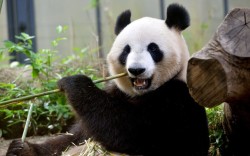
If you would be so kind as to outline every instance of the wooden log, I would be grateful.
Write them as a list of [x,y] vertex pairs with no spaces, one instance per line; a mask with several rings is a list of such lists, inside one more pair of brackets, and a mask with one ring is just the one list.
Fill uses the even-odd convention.
[[223,21],[219,26],[213,37],[206,46],[192,56],[188,63],[187,76],[187,84],[194,99],[197,102],[201,105],[209,108],[214,107],[220,104],[224,103],[224,112],[223,127],[227,137],[227,144],[224,148],[223,155],[237,155],[241,156],[250,155],[250,9],[244,8],[236,8],[229,12]]
[[236,103],[246,103],[250,105],[250,9],[244,8],[235,8],[227,14],[223,21],[219,26],[212,39],[199,51],[192,56],[188,63],[187,76],[187,84],[190,90],[190,93],[197,103],[203,106],[210,108],[226,102],[231,104]]

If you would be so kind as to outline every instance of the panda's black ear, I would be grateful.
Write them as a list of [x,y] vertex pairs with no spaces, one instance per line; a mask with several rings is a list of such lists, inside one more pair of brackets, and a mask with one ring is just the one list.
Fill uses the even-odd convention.
[[190,19],[188,11],[182,6],[176,3],[172,3],[174,4],[170,4],[167,9],[167,18],[165,22],[169,28],[171,28],[173,27],[181,31],[187,28],[190,24]]
[[118,35],[127,25],[131,23],[131,18],[130,20],[131,16],[131,11],[129,10],[127,10],[123,12],[117,17],[117,19],[115,27],[115,34]]

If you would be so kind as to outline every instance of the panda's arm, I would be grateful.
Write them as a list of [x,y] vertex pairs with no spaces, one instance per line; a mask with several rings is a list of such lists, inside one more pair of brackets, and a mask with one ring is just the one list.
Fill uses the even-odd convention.
[[[99,113],[103,112],[106,108],[107,109],[115,111],[116,108],[125,107],[127,107],[127,102],[118,98],[112,96],[104,90],[100,89],[94,84],[90,78],[84,75],[74,75],[76,76],[71,76],[65,77],[58,81],[58,86],[61,91],[64,92],[66,96],[68,101],[73,107],[73,108],[77,113],[80,117],[86,117],[86,114],[92,114],[92,112]],[[130,109],[128,108],[122,108],[125,109]],[[124,112],[128,112],[126,111],[124,110]]]
[[77,75],[75,76],[65,77],[58,82],[58,85],[61,90],[64,91],[70,104],[71,104],[78,115],[83,121],[85,127],[88,135],[92,137],[103,144],[107,146],[111,146],[115,148],[115,143],[125,143],[125,139],[127,141],[126,144],[132,144],[128,141],[132,141],[136,134],[137,133],[130,133],[130,131],[139,131],[138,127],[141,124],[136,121],[140,121],[140,116],[132,106],[127,104],[126,100],[122,99],[112,96],[107,92],[96,87],[91,80],[87,77],[83,75]]

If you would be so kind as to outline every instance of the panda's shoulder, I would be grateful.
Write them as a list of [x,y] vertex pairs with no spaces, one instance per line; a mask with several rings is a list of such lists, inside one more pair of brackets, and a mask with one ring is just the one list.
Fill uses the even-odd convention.
[[165,91],[166,90],[170,92],[174,92],[173,93],[177,92],[181,93],[182,92],[186,93],[188,92],[188,88],[186,82],[185,82],[181,80],[176,79],[172,79],[168,81],[162,85],[162,89],[163,87]]
[[186,83],[187,82],[185,82],[181,80],[175,79],[173,79],[169,81],[162,85],[160,90],[158,91],[162,94],[167,95],[172,99],[174,99],[184,101],[182,100],[187,101],[193,102],[193,99],[190,94],[189,89]]

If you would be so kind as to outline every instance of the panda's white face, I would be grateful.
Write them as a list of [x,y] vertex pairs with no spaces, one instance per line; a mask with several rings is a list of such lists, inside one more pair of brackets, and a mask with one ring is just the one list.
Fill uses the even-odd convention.
[[165,21],[159,19],[144,17],[129,24],[120,32],[115,40],[111,49],[107,57],[107,61],[110,74],[113,75],[126,72],[129,76],[120,78],[114,80],[118,88],[130,96],[137,96],[155,90],[169,80],[174,78],[186,81],[186,71],[189,54],[185,41],[182,36],[180,31],[174,27],[170,28],[166,25]]

